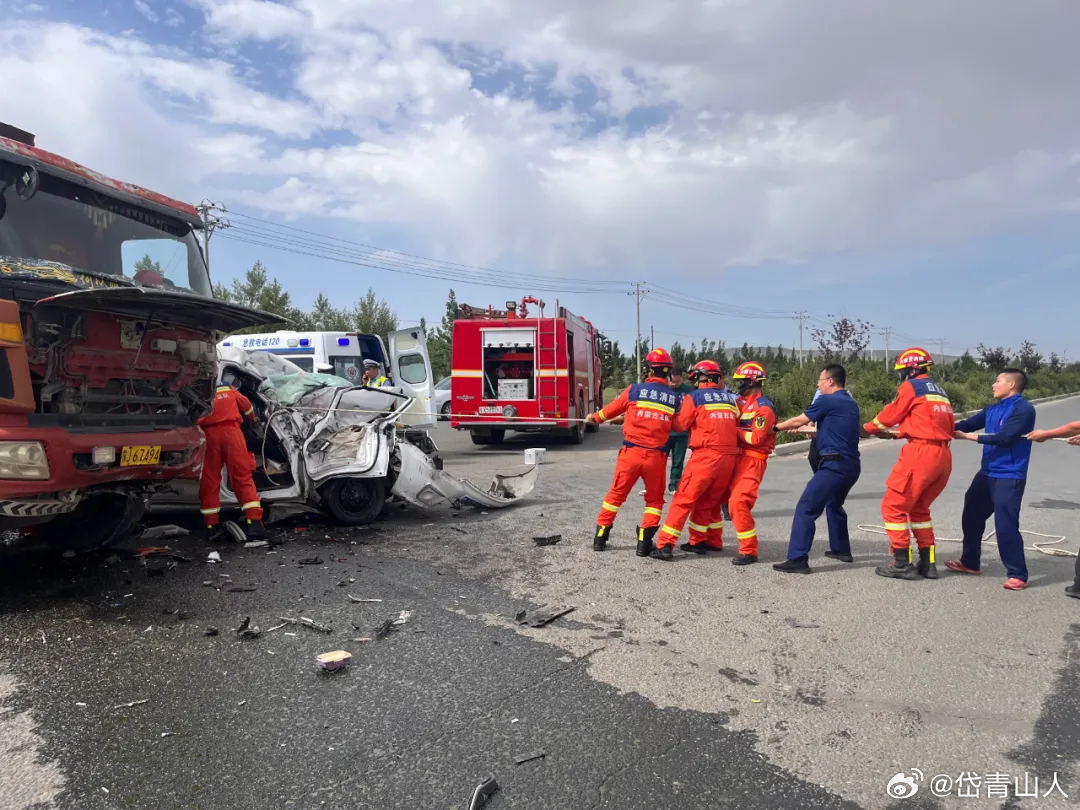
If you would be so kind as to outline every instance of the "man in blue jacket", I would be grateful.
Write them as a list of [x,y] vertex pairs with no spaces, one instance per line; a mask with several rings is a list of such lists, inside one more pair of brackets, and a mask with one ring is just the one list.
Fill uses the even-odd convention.
[[[1029,381],[1022,370],[1010,368],[999,374],[992,388],[996,402],[976,415],[956,423],[955,439],[976,441],[984,446],[981,466],[966,494],[962,519],[963,535],[963,552],[960,559],[946,562],[946,568],[959,573],[980,573],[981,546],[987,519],[993,514],[998,549],[1008,577],[1004,587],[1010,590],[1022,590],[1027,586],[1028,574],[1025,560],[1023,539],[1019,529],[1020,508],[1026,482],[1031,446],[1026,436],[1034,429],[1036,418],[1035,408],[1021,396]],[[973,432],[985,429],[981,436]]]

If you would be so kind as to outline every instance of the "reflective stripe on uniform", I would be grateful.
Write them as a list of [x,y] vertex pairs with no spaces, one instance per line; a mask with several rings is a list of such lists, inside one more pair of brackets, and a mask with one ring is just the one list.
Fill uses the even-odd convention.
[[645,515],[650,515],[661,516],[661,509],[650,507],[646,507],[644,511]]
[[909,527],[907,524],[889,523],[885,523],[884,528],[888,531],[907,531]]
[[659,411],[666,414],[674,414],[676,410],[672,407],[664,404],[649,401],[640,400],[634,403],[639,409],[646,409]]
[[887,429],[885,425],[881,423],[877,417],[875,417],[872,421],[875,426],[876,426],[880,429]]
[[725,523],[721,522],[713,523],[709,525],[708,530],[710,531],[714,531],[722,529]]
[[741,532],[737,532],[737,538],[741,540],[743,539],[747,539],[752,537],[756,537],[757,533],[755,528],[750,530]]
[[708,531],[708,526],[702,526],[691,521],[687,523],[691,530],[704,533]]
[[245,503],[241,505],[241,509],[246,511],[248,509],[261,507],[261,503],[258,499],[256,501]]
[[719,410],[730,411],[733,413],[738,413],[738,409],[735,405],[727,403],[708,403],[704,406],[706,411],[721,411]]
[[231,386],[225,385],[216,387],[216,392],[218,393],[225,392],[231,390]]
[[605,421],[606,418],[604,414],[604,412],[601,408],[601,410],[597,411],[596,415],[598,420],[601,421]]
[[254,413],[254,409],[253,407],[243,413],[246,416],[252,416]]
[[214,514],[218,514],[221,510],[221,506],[217,507],[204,509],[200,509],[200,513],[205,515]]
[[748,431],[743,435],[744,440],[748,443],[752,443],[752,432]]
[[662,528],[662,532],[671,536],[678,537],[681,533],[681,531],[665,525]]
[[620,507],[609,504],[608,502],[604,501],[602,504],[602,508],[608,511],[616,513],[619,511]]

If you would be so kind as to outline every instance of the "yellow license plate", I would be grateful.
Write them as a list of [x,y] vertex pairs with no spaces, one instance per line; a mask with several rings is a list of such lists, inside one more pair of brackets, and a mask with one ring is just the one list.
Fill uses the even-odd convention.
[[122,449],[120,467],[156,465],[160,463],[161,446],[127,446]]

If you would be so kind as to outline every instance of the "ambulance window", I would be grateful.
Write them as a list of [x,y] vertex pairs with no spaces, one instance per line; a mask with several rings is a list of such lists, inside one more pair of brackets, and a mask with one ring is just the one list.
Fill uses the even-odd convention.
[[419,384],[424,383],[427,379],[427,375],[423,356],[419,354],[410,354],[400,358],[399,364],[401,376],[403,381],[410,384]]
[[288,360],[297,366],[302,370],[306,372],[311,372],[314,370],[313,359],[312,357],[287,357]]
[[330,356],[329,359],[334,368],[334,374],[347,380],[354,383],[358,383],[362,375],[362,366],[363,358],[356,356]]

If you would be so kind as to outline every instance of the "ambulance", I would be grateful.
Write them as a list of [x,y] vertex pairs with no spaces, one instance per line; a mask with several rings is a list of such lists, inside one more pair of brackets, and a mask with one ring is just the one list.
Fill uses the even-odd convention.
[[336,375],[360,386],[362,380],[364,360],[371,359],[379,363],[381,373],[389,379],[392,385],[415,399],[409,425],[417,427],[434,427],[437,419],[433,412],[435,393],[433,375],[424,332],[419,326],[388,334],[389,351],[380,336],[354,332],[280,331],[268,333],[233,335],[217,344],[219,348],[236,348],[251,352],[265,352],[281,356],[305,371]]

